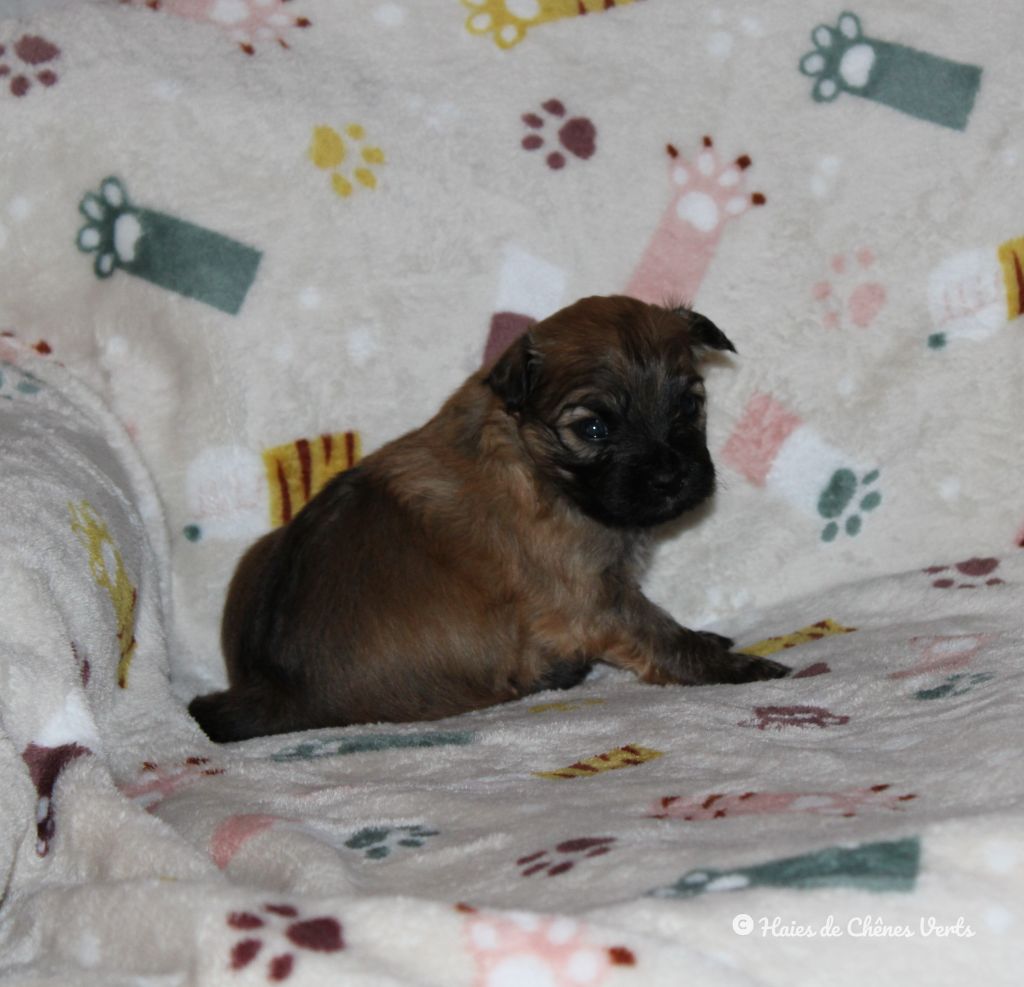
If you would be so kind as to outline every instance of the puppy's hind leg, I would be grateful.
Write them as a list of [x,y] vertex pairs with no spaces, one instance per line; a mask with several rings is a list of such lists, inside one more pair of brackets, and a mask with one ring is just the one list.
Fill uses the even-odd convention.
[[212,693],[194,698],[188,706],[189,712],[210,739],[218,743],[229,743],[267,735],[282,733],[304,728],[297,721],[287,699],[278,692],[257,686],[249,686]]
[[566,690],[572,688],[582,682],[586,677],[592,666],[591,661],[581,660],[564,660],[553,665],[539,678],[531,691],[538,692],[548,690]]

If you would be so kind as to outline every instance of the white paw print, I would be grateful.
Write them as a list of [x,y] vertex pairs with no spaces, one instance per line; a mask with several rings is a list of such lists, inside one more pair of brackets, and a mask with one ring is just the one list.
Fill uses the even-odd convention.
[[727,24],[725,15],[721,8],[714,8],[709,15],[709,20],[714,28],[706,40],[705,45],[708,54],[720,60],[726,60],[734,51],[737,33],[750,38],[759,38],[763,36],[764,30],[759,18],[754,15],[743,15],[733,27]]
[[993,334],[1007,323],[1007,305],[1002,273],[995,250],[975,249],[958,254],[946,260],[933,270],[928,280],[928,300],[930,313],[935,333],[929,338],[932,348],[942,348],[950,338],[984,339]]

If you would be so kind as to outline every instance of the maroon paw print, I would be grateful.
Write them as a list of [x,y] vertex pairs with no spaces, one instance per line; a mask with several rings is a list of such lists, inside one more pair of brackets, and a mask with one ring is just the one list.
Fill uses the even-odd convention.
[[34,75],[34,80],[45,87],[53,86],[59,79],[51,67],[38,68],[56,59],[61,53],[60,49],[43,37],[32,35],[25,35],[13,44],[13,53],[22,64],[27,67],[25,71],[17,71],[12,77],[12,68],[4,59],[9,54],[5,46],[0,43],[0,78],[10,77],[9,88],[13,96],[21,97],[27,94],[31,88],[33,80],[29,75]]
[[254,933],[259,929],[260,935],[251,935],[236,942],[230,953],[230,968],[236,972],[247,967],[265,950],[271,954],[267,967],[267,979],[276,982],[285,981],[294,970],[296,958],[291,948],[321,953],[339,952],[345,947],[341,923],[333,917],[322,917],[300,920],[298,910],[291,905],[267,904],[262,907],[263,916],[251,912],[231,912],[227,918],[227,925],[236,931]]
[[[573,117],[565,120],[567,111],[563,103],[556,99],[551,99],[542,104],[542,108],[554,126],[558,126],[557,136],[560,147],[581,160],[589,159],[596,151],[596,129],[591,120],[585,117]],[[522,115],[522,121],[532,132],[523,138],[521,146],[529,152],[545,148],[546,141],[542,132],[546,124],[545,116],[530,112]],[[559,170],[565,167],[567,160],[561,150],[555,149],[546,155],[546,164],[553,170]]]
[[790,678],[807,678],[830,673],[831,669],[827,662],[816,662],[793,674]]
[[[990,576],[997,569],[1000,563],[997,558],[972,558],[949,566],[933,566],[922,571],[926,574],[934,577],[946,572],[951,574],[933,580],[932,586],[941,589],[957,588],[962,589],[972,589],[980,587],[982,578],[985,586],[1003,585],[1005,581],[995,575],[987,579],[983,577]],[[963,581],[963,577],[967,577],[969,581]]]
[[571,839],[558,844],[553,853],[545,849],[522,857],[515,862],[522,868],[522,876],[527,877],[544,872],[549,876],[556,876],[572,869],[579,860],[600,856],[609,852],[616,841],[614,837],[588,837]]
[[849,721],[849,716],[834,714],[823,707],[807,706],[763,706],[754,708],[755,718],[741,722],[737,725],[752,727],[762,730],[792,727],[802,728],[809,727],[825,728],[831,726],[843,725]]

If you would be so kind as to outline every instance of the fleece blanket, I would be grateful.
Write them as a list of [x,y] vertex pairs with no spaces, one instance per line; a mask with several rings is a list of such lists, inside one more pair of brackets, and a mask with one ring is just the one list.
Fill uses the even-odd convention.
[[[1013,2],[671,3],[666,0],[113,0],[52,2],[0,5],[0,233],[0,984],[98,984],[698,985],[1018,982],[1024,893],[1023,643],[1024,210],[1019,40],[1024,14]],[[584,294],[687,300],[723,327],[740,353],[708,366],[709,444],[721,477],[716,499],[661,542],[646,588],[687,625],[714,629],[794,667],[789,679],[738,687],[656,688],[603,668],[578,687],[440,722],[339,728],[215,747],[186,714],[187,699],[225,681],[216,641],[220,607],[235,562],[255,537],[294,516],[329,477],[430,415],[457,384],[537,319]]]

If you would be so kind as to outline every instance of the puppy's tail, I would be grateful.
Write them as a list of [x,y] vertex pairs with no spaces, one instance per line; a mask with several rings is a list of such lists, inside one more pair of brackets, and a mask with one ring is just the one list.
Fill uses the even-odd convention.
[[212,693],[194,698],[187,709],[210,739],[218,743],[236,742],[260,736],[283,733],[302,728],[297,722],[288,702],[279,695],[275,696],[257,688],[242,688]]

